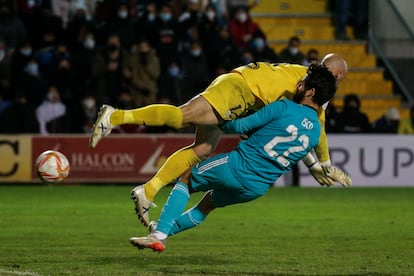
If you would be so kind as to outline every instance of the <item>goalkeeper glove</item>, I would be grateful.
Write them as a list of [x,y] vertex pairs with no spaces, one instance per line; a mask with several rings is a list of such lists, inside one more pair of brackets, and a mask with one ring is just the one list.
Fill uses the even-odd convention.
[[352,180],[345,172],[334,166],[332,166],[330,161],[325,161],[327,162],[321,162],[320,164],[325,175],[329,177],[335,181],[339,183],[344,187],[347,187],[352,185]]
[[321,165],[319,162],[315,162],[312,166],[308,167],[309,171],[316,181],[321,185],[331,186],[335,184],[335,182],[331,177],[327,176],[323,170]]
[[321,164],[317,161],[315,159],[311,153],[310,152],[303,158],[304,164],[308,167],[309,171],[316,181],[321,185],[331,186],[335,184],[335,182],[333,179],[326,175],[322,168]]

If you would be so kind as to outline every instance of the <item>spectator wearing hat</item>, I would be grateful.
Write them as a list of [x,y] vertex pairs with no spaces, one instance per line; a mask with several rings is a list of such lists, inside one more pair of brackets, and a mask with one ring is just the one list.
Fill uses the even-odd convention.
[[397,133],[400,120],[400,114],[398,109],[394,107],[388,109],[386,113],[374,122],[373,127],[373,131],[379,133]]

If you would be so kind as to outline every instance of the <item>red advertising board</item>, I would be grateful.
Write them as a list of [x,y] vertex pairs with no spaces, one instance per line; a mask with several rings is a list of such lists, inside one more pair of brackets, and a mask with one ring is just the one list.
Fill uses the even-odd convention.
[[[192,143],[194,138],[194,135],[149,135],[113,135],[102,140],[94,150],[90,149],[88,145],[88,137],[84,136],[37,136],[33,137],[32,160],[33,164],[40,153],[46,150],[51,149],[57,150],[65,154],[69,160],[71,167],[69,176],[65,182],[139,182],[148,180],[152,177],[163,163],[165,159],[177,150]],[[215,153],[230,151],[236,146],[239,141],[239,136],[224,136],[221,141]],[[35,172],[33,170],[32,179],[37,179]]]

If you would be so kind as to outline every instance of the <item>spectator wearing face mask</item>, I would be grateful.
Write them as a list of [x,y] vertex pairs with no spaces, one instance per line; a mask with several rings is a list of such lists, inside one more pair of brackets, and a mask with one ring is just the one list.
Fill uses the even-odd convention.
[[70,130],[71,133],[91,133],[92,128],[97,116],[98,109],[95,96],[89,94],[84,95],[81,100],[71,111]]
[[414,134],[414,107],[413,105],[410,109],[409,116],[410,117],[401,119],[398,129],[398,134]]
[[13,51],[13,52],[11,56],[11,84],[12,88],[16,83],[17,81],[16,77],[20,75],[23,72],[24,68],[29,61],[29,60],[33,58],[33,52],[32,47],[29,41],[27,40],[23,42]]
[[27,62],[24,66],[23,70],[16,76],[16,80],[12,88],[16,91],[20,90],[25,92],[28,102],[33,105],[38,106],[42,102],[45,96],[45,91],[47,91],[47,81],[41,73],[39,63],[36,59],[32,57]]
[[218,37],[221,27],[225,25],[223,19],[218,16],[214,5],[208,4],[201,16],[200,20],[198,24],[198,30],[200,38],[200,42],[201,42],[207,58],[208,62],[209,70],[210,74],[214,74],[214,72],[217,66],[217,60],[215,60],[216,50],[214,47],[214,44]]
[[108,29],[107,33],[110,34],[114,33],[118,35],[121,41],[121,43],[126,50],[130,50],[134,43],[135,34],[134,29],[135,23],[134,19],[129,14],[128,6],[126,3],[122,3],[117,6],[116,13],[113,19],[108,24]]
[[157,37],[155,47],[157,54],[159,57],[161,65],[161,71],[165,73],[170,63],[178,58],[179,26],[177,20],[173,17],[171,7],[168,3],[161,6],[158,16],[156,33]]
[[[74,52],[78,51],[78,50],[82,49],[84,40],[86,35],[94,29],[94,24],[90,18],[87,7],[85,3],[77,1],[73,6],[73,10],[71,15],[66,29],[64,35],[65,42],[68,47],[69,51]],[[85,30],[89,30],[86,33]]]
[[156,101],[158,91],[157,82],[160,75],[160,61],[155,51],[146,39],[141,39],[137,44],[134,52],[123,70],[123,86],[127,87],[132,98],[135,108],[151,104]]
[[312,48],[308,50],[305,60],[303,61],[303,65],[308,66],[311,64],[318,64],[320,63],[319,54],[318,50],[313,48]]
[[66,107],[61,101],[59,92],[56,86],[50,86],[47,95],[45,99],[40,106],[37,107],[36,112],[36,117],[39,123],[40,130],[40,134],[44,135],[48,135],[50,133],[62,133],[67,132],[66,111]]
[[268,46],[266,39],[262,36],[257,36],[255,37],[254,37],[250,45],[250,50],[253,56],[254,61],[261,61],[266,62],[275,63],[279,62],[279,58],[274,50]]
[[289,39],[287,47],[282,50],[279,55],[280,61],[281,62],[295,64],[303,64],[305,57],[304,53],[300,50],[301,41],[299,37],[295,36],[294,36]]
[[158,96],[159,101],[163,102],[167,102],[178,106],[184,103],[182,96],[181,88],[180,83],[181,83],[182,75],[181,69],[179,64],[177,61],[173,61],[169,66],[166,72],[162,73],[158,82],[159,91]]
[[140,5],[144,7],[142,11],[138,12],[138,17],[134,26],[135,36],[139,38],[145,37],[153,47],[157,44],[157,37],[158,15],[158,10],[157,6],[155,2],[150,2],[146,5],[142,4]]
[[229,23],[229,28],[231,36],[233,40],[238,46],[242,50],[246,49],[249,44],[254,36],[260,36],[258,35],[264,36],[264,33],[260,30],[259,25],[252,20],[248,12],[248,9],[240,7],[236,10],[234,14]]
[[188,52],[183,53],[182,58],[181,64],[183,80],[182,81],[183,85],[182,96],[184,101],[188,100],[205,89],[209,83],[211,79],[208,71],[208,67],[206,58],[204,54],[202,46],[200,42],[195,40],[191,42]]
[[388,109],[387,112],[373,123],[373,131],[377,133],[392,133],[396,134],[398,132],[398,128],[400,120],[400,114],[398,109],[394,107]]
[[344,99],[344,103],[342,111],[337,114],[336,121],[337,131],[340,133],[350,133],[348,134],[357,133],[368,133],[372,132],[372,127],[370,123],[366,114],[360,111],[361,104],[359,97],[355,94],[347,94]]
[[76,100],[77,102],[80,97],[80,85],[77,81],[77,75],[75,69],[73,65],[73,61],[72,56],[67,47],[65,43],[59,43],[56,48],[48,73],[48,80],[56,85],[59,90],[59,92],[62,102],[66,104],[70,109]]
[[92,66],[92,76],[96,83],[95,95],[99,105],[102,103],[115,103],[121,90],[124,68],[128,63],[131,55],[125,50],[123,48],[119,36],[116,34],[109,35],[105,46],[95,57]]
[[95,56],[97,53],[97,48],[95,36],[93,32],[88,32],[85,36],[82,42],[82,47],[76,51],[72,52],[72,61],[73,69],[76,73],[77,80],[76,81],[79,95],[83,95],[92,89],[95,85],[95,80],[92,75],[92,67],[94,60]]

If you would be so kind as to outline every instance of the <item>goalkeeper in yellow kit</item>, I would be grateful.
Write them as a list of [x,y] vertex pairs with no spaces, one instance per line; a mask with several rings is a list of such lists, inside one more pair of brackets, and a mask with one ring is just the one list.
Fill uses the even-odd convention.
[[[170,183],[196,163],[209,157],[214,151],[220,139],[221,131],[218,126],[223,122],[241,117],[249,113],[256,111],[265,105],[285,97],[292,100],[297,83],[306,75],[307,67],[299,65],[287,64],[274,64],[262,62],[258,62],[236,68],[229,73],[219,76],[201,93],[180,107],[162,104],[156,104],[132,110],[118,110],[108,105],[103,105],[94,126],[90,139],[90,147],[94,148],[100,139],[110,134],[111,130],[115,127],[122,124],[143,124],[153,126],[167,125],[178,129],[191,125],[197,125],[195,142],[191,145],[179,150],[170,156],[154,177],[145,184],[135,187],[131,192],[131,196],[135,204],[138,217],[146,227],[149,222],[149,208],[155,205],[151,202],[159,190]],[[338,182],[344,186],[351,185],[352,181],[345,173],[335,167],[331,166],[327,138],[324,128],[322,128],[319,144],[315,149],[319,162],[315,160],[310,153],[303,159],[314,178],[322,185],[330,186]],[[342,58],[335,54],[328,54],[321,62],[330,70],[339,82],[347,75],[347,64]],[[324,109],[319,109],[318,118],[323,127],[325,119]]]

